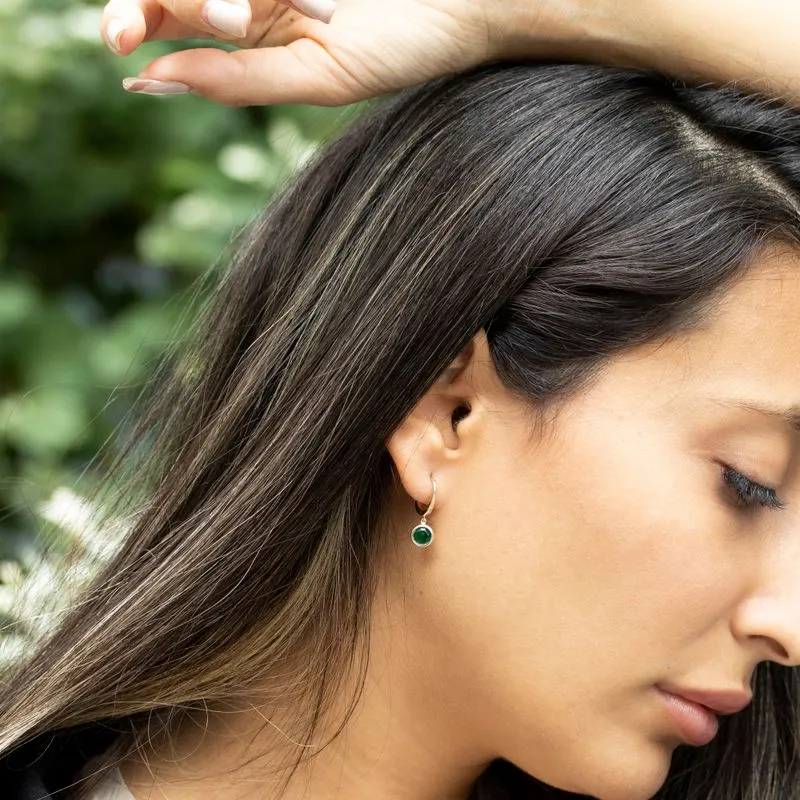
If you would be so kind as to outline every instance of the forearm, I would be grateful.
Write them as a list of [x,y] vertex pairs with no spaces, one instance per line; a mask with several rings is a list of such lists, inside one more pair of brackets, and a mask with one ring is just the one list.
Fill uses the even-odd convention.
[[[512,55],[557,55],[566,53],[574,58],[628,66],[650,67],[687,80],[707,80],[719,83],[735,82],[740,87],[760,90],[784,97],[800,105],[800,0],[555,0],[537,4],[529,0],[512,0],[505,23],[513,31],[506,44]],[[552,46],[543,41],[542,32],[551,37]]]
[[[800,2],[794,0],[642,0],[623,3],[633,7],[634,22],[627,33],[628,45],[644,62],[668,73],[691,79],[708,79],[717,82],[735,82],[740,86],[767,91],[800,104]],[[637,29],[644,41],[635,42]]]

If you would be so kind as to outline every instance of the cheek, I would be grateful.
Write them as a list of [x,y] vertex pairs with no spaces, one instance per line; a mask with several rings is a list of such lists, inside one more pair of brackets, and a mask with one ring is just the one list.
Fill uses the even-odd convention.
[[[541,664],[544,646],[551,662],[545,665],[545,676],[556,664],[559,669],[585,673],[586,660],[624,680],[619,663],[657,669],[682,646],[701,637],[729,611],[741,584],[741,549],[729,531],[730,512],[723,507],[705,463],[683,452],[661,434],[628,425],[610,431],[594,424],[548,451],[495,460],[474,472],[462,490],[465,500],[459,508],[448,510],[448,528],[457,541],[445,543],[448,576],[439,576],[448,596],[441,598],[455,616],[468,614],[476,642],[486,635],[502,642],[508,659]],[[511,440],[493,452],[516,453]]]
[[[589,434],[579,437],[580,449],[565,450],[548,473],[546,492],[538,500],[542,527],[539,536],[543,563],[550,567],[541,575],[543,591],[549,591],[560,619],[568,619],[569,630],[581,631],[600,643],[599,661],[619,670],[620,658],[646,663],[648,658],[672,654],[686,642],[699,638],[728,613],[742,584],[742,544],[736,542],[730,531],[730,511],[723,506],[707,464],[682,451],[658,433],[638,430],[633,438],[620,433],[597,442]],[[558,498],[558,504],[547,503],[546,497]]]
[[743,585],[741,530],[734,536],[730,530],[731,511],[723,505],[708,464],[678,448],[657,430],[637,429],[627,421],[616,431],[589,424],[555,446],[521,452],[520,439],[493,437],[493,454],[459,477],[459,498],[442,498],[439,532],[426,569],[424,595],[436,612],[428,620],[440,646],[469,664],[473,691],[502,682],[508,689],[507,706],[520,702],[550,708],[555,692],[569,684],[571,705],[607,710],[634,687],[645,687],[664,678],[670,665],[686,662],[688,648],[702,646],[712,628],[725,622]]
[[[642,745],[666,731],[652,685],[691,663],[693,649],[708,646],[709,631],[726,619],[741,588],[743,544],[730,533],[730,511],[723,507],[708,466],[652,431],[634,430],[628,422],[617,433],[594,423],[554,447],[520,453],[520,440],[493,438],[493,457],[459,476],[459,498],[441,503],[441,531],[425,573],[424,594],[434,614],[426,618],[428,634],[448,684],[471,698],[470,706],[488,740],[500,743],[535,775],[574,776],[575,759],[586,758],[598,776],[614,762],[613,780],[619,777],[618,753],[640,753]],[[658,786],[668,763],[668,749],[652,744],[653,786]],[[630,774],[642,775],[643,764],[631,755]]]

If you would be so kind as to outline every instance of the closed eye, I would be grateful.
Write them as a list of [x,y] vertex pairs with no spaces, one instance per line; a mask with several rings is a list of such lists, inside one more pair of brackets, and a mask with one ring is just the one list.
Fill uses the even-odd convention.
[[725,466],[723,470],[723,479],[726,485],[732,489],[737,505],[741,507],[750,507],[757,506],[774,509],[782,509],[786,505],[777,495],[775,490],[754,481],[731,467]]

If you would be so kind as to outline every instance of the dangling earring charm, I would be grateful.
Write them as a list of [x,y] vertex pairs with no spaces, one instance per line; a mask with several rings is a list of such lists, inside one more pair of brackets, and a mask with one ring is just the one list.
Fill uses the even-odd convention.
[[433,496],[428,506],[424,511],[420,509],[419,503],[415,502],[415,507],[418,513],[422,514],[422,518],[419,524],[413,528],[411,535],[413,543],[417,546],[423,548],[430,546],[432,544],[434,536],[434,531],[427,523],[427,518],[432,512],[435,504],[437,487],[436,480],[432,477],[433,485]]

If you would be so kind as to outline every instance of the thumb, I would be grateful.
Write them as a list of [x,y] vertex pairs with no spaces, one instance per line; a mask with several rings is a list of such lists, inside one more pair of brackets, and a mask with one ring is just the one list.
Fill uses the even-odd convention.
[[149,94],[172,94],[188,91],[229,106],[264,105],[284,103],[304,103],[327,106],[345,105],[378,93],[369,91],[350,76],[320,44],[310,39],[302,38],[283,46],[229,52],[213,48],[190,49],[169,54],[154,61],[144,69],[138,78],[129,78],[122,82],[127,91]]

